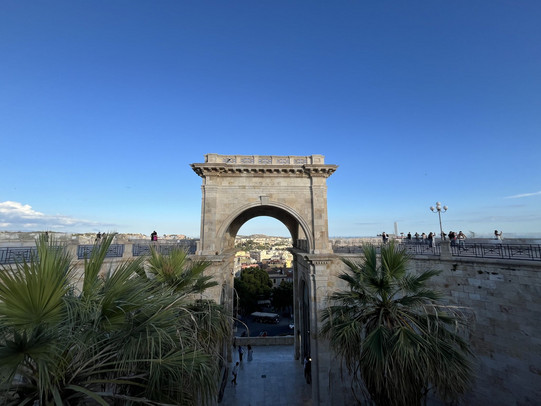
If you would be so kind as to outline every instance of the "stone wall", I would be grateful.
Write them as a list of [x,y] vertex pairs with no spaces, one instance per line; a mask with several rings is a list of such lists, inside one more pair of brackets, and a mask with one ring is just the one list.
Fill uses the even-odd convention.
[[[471,317],[472,325],[470,340],[476,359],[476,377],[472,390],[465,396],[462,405],[482,405],[511,406],[541,405],[541,262],[486,259],[476,258],[452,258],[448,260],[436,257],[415,256],[410,263],[410,271],[417,272],[433,269],[442,271],[440,275],[432,279],[433,287],[442,292],[447,303],[464,307],[464,311]],[[345,390],[346,383],[336,379],[333,386]],[[336,375],[336,371],[329,370],[329,375]],[[348,255],[351,260],[359,256]]]
[[434,285],[448,297],[449,302],[469,308],[473,314],[474,320],[471,342],[477,358],[477,376],[474,389],[466,398],[466,404],[481,404],[490,399],[492,405],[540,405],[541,399],[541,263],[530,263],[523,261],[484,260],[456,258],[449,260],[414,259],[411,263],[412,270],[421,271],[427,269],[437,269],[443,272],[433,280]]

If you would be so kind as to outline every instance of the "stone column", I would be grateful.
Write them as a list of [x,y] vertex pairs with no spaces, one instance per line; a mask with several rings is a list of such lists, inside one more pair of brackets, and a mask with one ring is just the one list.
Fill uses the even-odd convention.
[[441,251],[440,255],[440,259],[444,259],[449,260],[447,259],[452,259],[452,256],[450,246],[450,241],[448,240],[442,240],[440,243],[440,247]]
[[310,269],[310,343],[312,363],[312,401],[314,405],[327,405],[331,404],[330,392],[324,388],[329,388],[329,375],[331,367],[331,354],[328,345],[318,337],[321,311],[326,305],[326,299],[329,292],[329,278],[331,274],[331,269],[336,257],[325,255],[308,255],[303,258],[309,263]]

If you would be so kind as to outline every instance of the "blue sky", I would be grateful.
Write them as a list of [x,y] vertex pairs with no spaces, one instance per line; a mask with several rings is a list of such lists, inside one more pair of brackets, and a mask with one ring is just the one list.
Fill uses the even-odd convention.
[[[201,180],[188,165],[204,161],[204,154],[325,155],[326,162],[340,167],[328,180],[328,215],[330,236],[366,236],[393,231],[395,221],[401,233],[438,231],[438,217],[428,209],[438,200],[450,207],[443,217],[443,229],[488,234],[499,228],[506,235],[541,235],[541,3],[537,0],[433,1],[76,1],[24,2],[7,0],[0,2],[0,150],[3,176],[0,185],[0,230],[86,232],[106,231],[200,235]],[[253,219],[239,233],[286,234],[286,228],[275,220]]]

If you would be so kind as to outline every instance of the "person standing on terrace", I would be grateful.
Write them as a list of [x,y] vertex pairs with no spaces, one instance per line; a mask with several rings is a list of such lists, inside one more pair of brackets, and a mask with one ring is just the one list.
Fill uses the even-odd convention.
[[458,244],[459,250],[460,248],[465,249],[465,245],[466,235],[461,231],[460,230],[457,236]]

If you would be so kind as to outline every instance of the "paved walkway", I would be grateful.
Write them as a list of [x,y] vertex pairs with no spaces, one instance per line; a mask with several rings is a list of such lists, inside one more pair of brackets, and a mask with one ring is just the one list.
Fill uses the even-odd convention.
[[232,376],[231,371],[233,366],[238,360],[238,352],[233,348],[233,362],[229,364],[229,379],[225,389],[221,405],[228,406],[307,406],[311,405],[311,385],[307,384],[304,378],[302,362],[294,359],[294,346],[253,346],[253,360],[248,362],[246,350],[240,365],[236,386],[231,383]]

